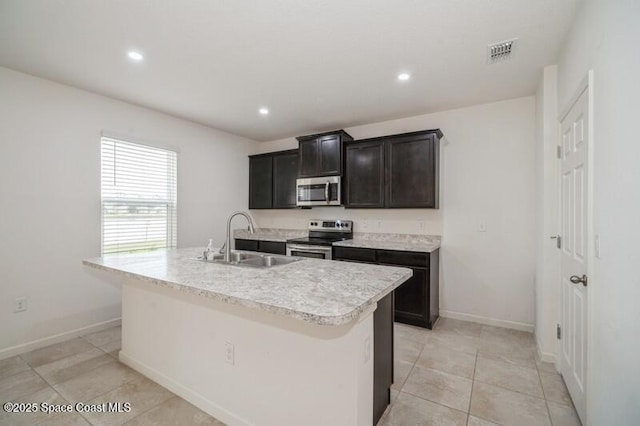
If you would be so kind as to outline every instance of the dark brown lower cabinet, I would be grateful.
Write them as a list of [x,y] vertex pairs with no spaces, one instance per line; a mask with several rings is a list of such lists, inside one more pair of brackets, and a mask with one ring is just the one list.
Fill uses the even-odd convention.
[[254,251],[275,254],[286,255],[286,242],[278,242],[258,240],[239,239],[235,239],[235,250]]
[[395,305],[395,321],[431,329],[439,316],[439,276],[438,272],[439,258],[439,249],[429,253],[342,247],[333,247],[333,259],[338,260],[362,262],[392,266],[400,266],[412,268],[413,276],[394,291]]
[[387,407],[390,403],[390,388],[393,383],[393,377],[394,359],[393,346],[394,330],[393,326],[394,318],[394,293],[392,292],[379,301],[373,316],[374,324],[374,342],[373,346],[374,380],[373,403],[373,424],[376,425]]

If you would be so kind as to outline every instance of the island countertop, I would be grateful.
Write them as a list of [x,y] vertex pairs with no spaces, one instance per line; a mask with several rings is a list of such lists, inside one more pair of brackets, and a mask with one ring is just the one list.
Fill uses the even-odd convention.
[[412,271],[406,268],[312,259],[303,259],[297,262],[263,269],[198,261],[194,258],[202,254],[203,248],[186,248],[139,254],[113,255],[83,260],[85,265],[99,269],[111,271],[155,284],[234,304],[284,315],[321,325],[341,325],[355,320],[370,306],[374,304],[412,276]]

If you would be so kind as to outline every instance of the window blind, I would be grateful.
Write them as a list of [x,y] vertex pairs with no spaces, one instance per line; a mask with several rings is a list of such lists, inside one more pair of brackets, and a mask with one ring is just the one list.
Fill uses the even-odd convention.
[[177,247],[177,152],[105,137],[101,137],[101,188],[102,210],[102,253],[136,252]]

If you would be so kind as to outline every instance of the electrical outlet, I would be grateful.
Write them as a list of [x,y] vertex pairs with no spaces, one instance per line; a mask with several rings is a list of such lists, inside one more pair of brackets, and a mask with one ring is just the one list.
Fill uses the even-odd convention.
[[377,219],[377,228],[380,229],[382,228],[383,221],[381,219]]
[[368,229],[368,220],[366,219],[365,218],[362,222],[362,228],[364,229]]
[[27,298],[25,297],[19,297],[15,299],[14,313],[26,311],[28,307],[27,302]]
[[367,336],[364,341],[364,362],[365,364],[370,360],[371,356],[371,337]]
[[479,223],[478,228],[479,232],[487,232],[487,225],[485,221],[483,220],[482,219]]
[[225,362],[229,364],[234,365],[235,359],[234,361],[235,355],[235,351],[233,343],[225,342]]
[[418,221],[418,227],[420,231],[424,231],[426,226],[424,221],[420,220],[422,221]]

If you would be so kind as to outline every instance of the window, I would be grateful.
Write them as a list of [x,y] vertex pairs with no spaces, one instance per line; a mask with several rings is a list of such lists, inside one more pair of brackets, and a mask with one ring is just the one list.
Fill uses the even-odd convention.
[[173,151],[127,142],[102,136],[101,143],[102,254],[126,252],[137,252],[176,247],[177,243],[177,153]]

